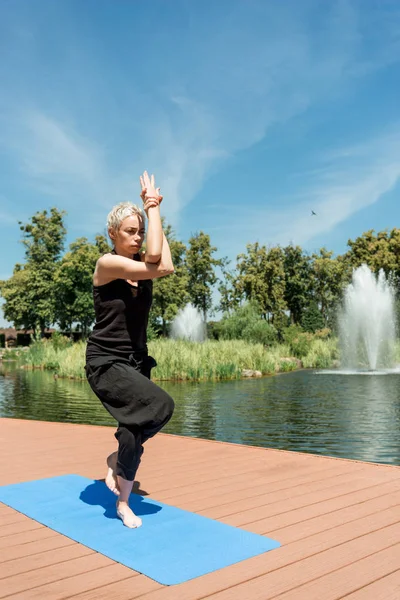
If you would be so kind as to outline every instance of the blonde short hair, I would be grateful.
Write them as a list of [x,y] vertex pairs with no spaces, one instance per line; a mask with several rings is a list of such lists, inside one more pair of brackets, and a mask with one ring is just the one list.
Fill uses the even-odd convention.
[[121,202],[113,207],[107,217],[107,229],[109,234],[111,228],[114,232],[118,232],[122,223],[124,219],[130,216],[136,215],[142,219],[145,225],[145,218],[144,211],[139,207],[137,205],[130,202]]

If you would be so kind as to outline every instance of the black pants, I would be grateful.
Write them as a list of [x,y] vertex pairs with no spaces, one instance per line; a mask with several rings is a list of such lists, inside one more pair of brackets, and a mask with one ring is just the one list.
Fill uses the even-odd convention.
[[118,422],[118,428],[115,434],[119,444],[116,474],[127,480],[133,481],[137,471],[143,451],[143,444],[161,430],[172,417],[174,406],[173,399],[157,385],[150,381],[151,368],[157,364],[152,357],[131,355],[129,361],[111,356],[88,358],[85,368],[88,381],[92,389],[107,410]]

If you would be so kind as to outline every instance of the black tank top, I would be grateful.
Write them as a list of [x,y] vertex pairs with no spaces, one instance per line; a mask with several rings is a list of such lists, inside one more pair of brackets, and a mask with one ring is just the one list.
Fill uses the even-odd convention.
[[[112,355],[128,359],[132,353],[138,353],[147,352],[147,337],[146,333],[148,321],[148,317],[152,302],[152,294],[153,284],[152,280],[139,280],[137,287],[130,284],[125,279],[117,279],[100,286],[93,286],[93,293],[96,321],[93,329],[89,336],[86,351],[86,359],[107,355]],[[140,257],[138,253],[133,259],[140,261]]]

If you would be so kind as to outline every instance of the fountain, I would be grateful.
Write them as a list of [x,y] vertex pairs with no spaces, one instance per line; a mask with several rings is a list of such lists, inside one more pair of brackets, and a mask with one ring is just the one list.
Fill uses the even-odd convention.
[[375,371],[379,369],[386,369],[394,367],[394,347],[396,331],[395,308],[395,292],[381,269],[377,278],[365,264],[353,271],[352,282],[345,291],[343,307],[339,319],[340,330],[341,362],[343,369],[363,369],[369,371]]
[[170,334],[173,339],[183,339],[191,341],[200,342],[204,341],[206,338],[206,326],[201,313],[196,307],[189,303],[182,309],[178,313],[171,325],[171,329]]

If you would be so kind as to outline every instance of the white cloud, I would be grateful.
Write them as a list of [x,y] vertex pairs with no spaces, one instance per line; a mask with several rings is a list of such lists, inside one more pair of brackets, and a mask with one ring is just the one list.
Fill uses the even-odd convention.
[[98,149],[72,132],[68,133],[61,124],[43,114],[33,112],[25,117],[27,145],[24,152],[24,166],[28,173],[35,177],[41,177],[63,175],[70,175],[89,183],[94,184],[99,175],[100,158]]
[[[79,120],[80,107],[72,92],[64,102],[70,118],[51,117],[48,111],[14,108],[3,144],[13,155],[30,185],[49,196],[62,198],[66,208],[89,208],[100,216],[111,204],[123,199],[135,199],[138,191],[137,177],[145,167],[155,171],[166,199],[163,208],[168,218],[176,224],[180,211],[193,199],[204,183],[231,156],[262,140],[271,126],[287,121],[326,99],[330,100],[348,91],[356,79],[397,59],[399,14],[393,11],[367,12],[361,3],[341,0],[316,11],[316,2],[273,3],[253,2],[250,10],[247,3],[233,2],[222,23],[194,4],[185,5],[185,10],[193,11],[192,22],[197,25],[187,30],[176,43],[183,49],[172,71],[162,65],[156,75],[139,80],[140,85],[132,93],[131,70],[127,62],[121,95],[129,91],[132,95],[133,115],[118,115],[117,103],[110,90],[114,112],[111,121],[120,127],[113,136],[103,132],[101,122],[109,115],[102,111],[102,98],[97,92],[98,72],[91,77],[88,55],[81,55],[85,74],[80,81],[98,108],[97,127],[85,128],[85,119]],[[325,192],[314,198],[320,211],[327,214],[330,200],[340,204],[341,191],[331,185],[330,197]],[[129,150],[115,167],[118,143],[125,149],[130,130],[125,131],[125,123],[133,121],[136,134],[132,139]],[[369,202],[346,180],[342,183],[353,199],[352,205]],[[391,163],[378,178],[382,189],[395,177]],[[74,31],[75,46],[79,41],[79,31]],[[53,98],[55,104],[60,101],[60,94]]]
[[[303,245],[320,235],[329,232],[358,211],[377,202],[387,192],[394,188],[400,177],[400,129],[382,137],[373,139],[358,145],[329,152],[321,161],[323,166],[308,174],[302,174],[309,179],[302,186],[301,194],[291,196],[290,205],[280,209],[259,209],[253,213],[250,208],[246,213],[246,231],[252,240],[258,240],[264,244],[286,244],[292,242],[296,244]],[[315,210],[316,216],[311,216],[311,210]]]
[[50,117],[39,111],[18,111],[10,120],[7,128],[3,128],[2,143],[13,155],[17,162],[20,173],[30,184],[43,193],[72,200],[71,192],[81,188],[82,196],[88,189],[94,192],[101,187],[103,160],[99,148],[75,132],[72,128]]
[[[190,61],[192,71],[185,81],[178,77],[165,87],[171,90],[170,99],[178,114],[156,108],[145,120],[143,127],[156,141],[152,150],[145,156],[164,182],[173,213],[178,213],[196,194],[208,177],[214,173],[226,159],[267,137],[270,126],[286,122],[319,103],[333,100],[350,91],[359,78],[398,58],[394,52],[398,44],[398,36],[392,22],[400,23],[400,15],[391,13],[391,20],[384,11],[368,20],[363,5],[344,0],[328,5],[323,12],[316,11],[314,2],[291,4],[289,8],[281,4],[258,2],[252,4],[252,11],[243,3],[233,4],[223,26],[201,26],[198,13],[194,19],[197,30],[189,32],[193,36]],[[373,30],[377,18],[380,25],[379,35]],[[324,15],[311,26],[316,13]],[[369,48],[368,39],[374,37],[373,49]]]

